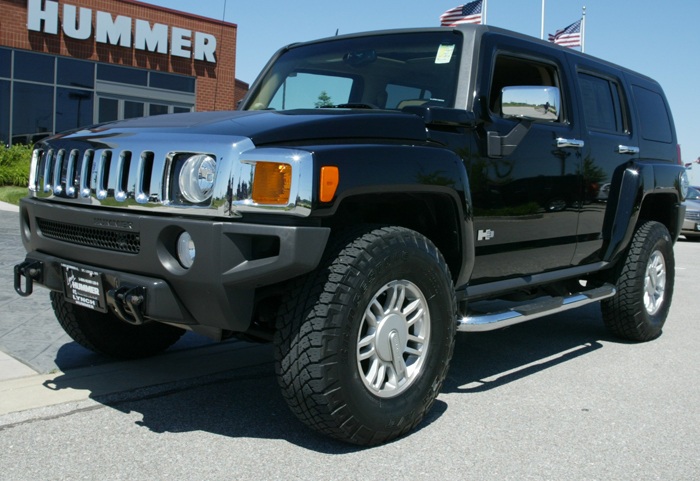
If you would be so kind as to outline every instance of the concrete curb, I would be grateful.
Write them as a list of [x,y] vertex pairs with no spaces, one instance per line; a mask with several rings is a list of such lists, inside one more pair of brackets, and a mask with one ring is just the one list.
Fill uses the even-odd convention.
[[92,398],[185,380],[194,379],[210,375],[274,362],[271,344],[260,345],[241,342],[235,342],[209,346],[168,353],[151,358],[135,361],[127,361],[73,370],[66,373],[32,375],[0,381],[0,416],[66,403],[83,401]]
[[34,375],[38,374],[38,372],[24,363],[4,351],[0,348],[0,382]]
[[0,211],[19,212],[19,207],[12,204],[1,201],[0,202]]

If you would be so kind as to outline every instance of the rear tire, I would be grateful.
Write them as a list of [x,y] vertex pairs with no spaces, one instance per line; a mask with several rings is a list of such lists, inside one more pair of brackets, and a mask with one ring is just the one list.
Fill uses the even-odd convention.
[[611,333],[618,337],[634,341],[646,341],[654,339],[660,335],[668,314],[673,294],[675,269],[673,243],[668,231],[664,225],[653,221],[647,221],[638,226],[626,255],[615,270],[617,294],[613,297],[602,301],[601,308],[605,325]]
[[67,301],[62,293],[52,291],[50,295],[52,305],[57,319],[67,334],[76,342],[91,351],[122,359],[133,359],[149,357],[164,351],[173,344],[185,333],[184,329],[156,322],[149,322],[142,325],[131,325],[119,319],[111,312],[103,313],[73,304]]
[[447,374],[453,350],[456,327],[456,302],[451,276],[442,256],[432,242],[416,232],[400,227],[371,228],[366,226],[333,238],[319,267],[313,272],[295,281],[280,309],[275,338],[276,369],[282,392],[290,408],[300,420],[315,430],[343,441],[366,446],[384,443],[407,433],[417,425],[431,408]]

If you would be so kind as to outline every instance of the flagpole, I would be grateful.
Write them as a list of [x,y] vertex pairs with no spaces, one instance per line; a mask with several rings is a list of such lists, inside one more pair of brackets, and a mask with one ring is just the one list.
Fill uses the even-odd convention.
[[542,11],[541,30],[541,39],[544,40],[544,31],[545,11],[545,0],[542,0]]
[[582,31],[581,48],[581,52],[585,54],[585,35],[586,15],[586,8],[584,5],[583,10]]
[[486,25],[487,15],[487,0],[484,0],[483,5],[483,13],[482,24],[485,25]]

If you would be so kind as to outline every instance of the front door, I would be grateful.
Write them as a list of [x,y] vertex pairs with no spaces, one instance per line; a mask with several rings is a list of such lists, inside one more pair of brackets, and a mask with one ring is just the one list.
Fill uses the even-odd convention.
[[[482,283],[490,280],[524,276],[571,265],[576,245],[576,230],[582,197],[581,148],[568,146],[566,141],[579,141],[581,137],[579,126],[572,114],[574,110],[569,70],[564,53],[544,48],[540,51],[523,50],[521,41],[517,43],[496,34],[487,34],[482,43],[482,58],[491,58],[491,65],[484,68],[477,85],[482,108],[481,117],[485,119],[479,153],[469,161],[468,172],[470,176],[475,219],[476,260],[472,278],[472,283]],[[501,116],[501,93],[504,86],[557,86],[561,93],[560,113],[556,121],[534,121],[513,152],[502,156],[490,155],[485,145],[488,132],[495,132],[499,136],[506,136],[521,122]]]

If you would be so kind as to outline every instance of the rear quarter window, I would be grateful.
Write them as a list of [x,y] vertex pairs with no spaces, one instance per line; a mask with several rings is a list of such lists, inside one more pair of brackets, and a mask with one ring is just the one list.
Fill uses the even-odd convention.
[[641,135],[644,140],[668,143],[672,143],[673,139],[669,116],[663,97],[658,93],[636,85],[631,85],[640,119]]

